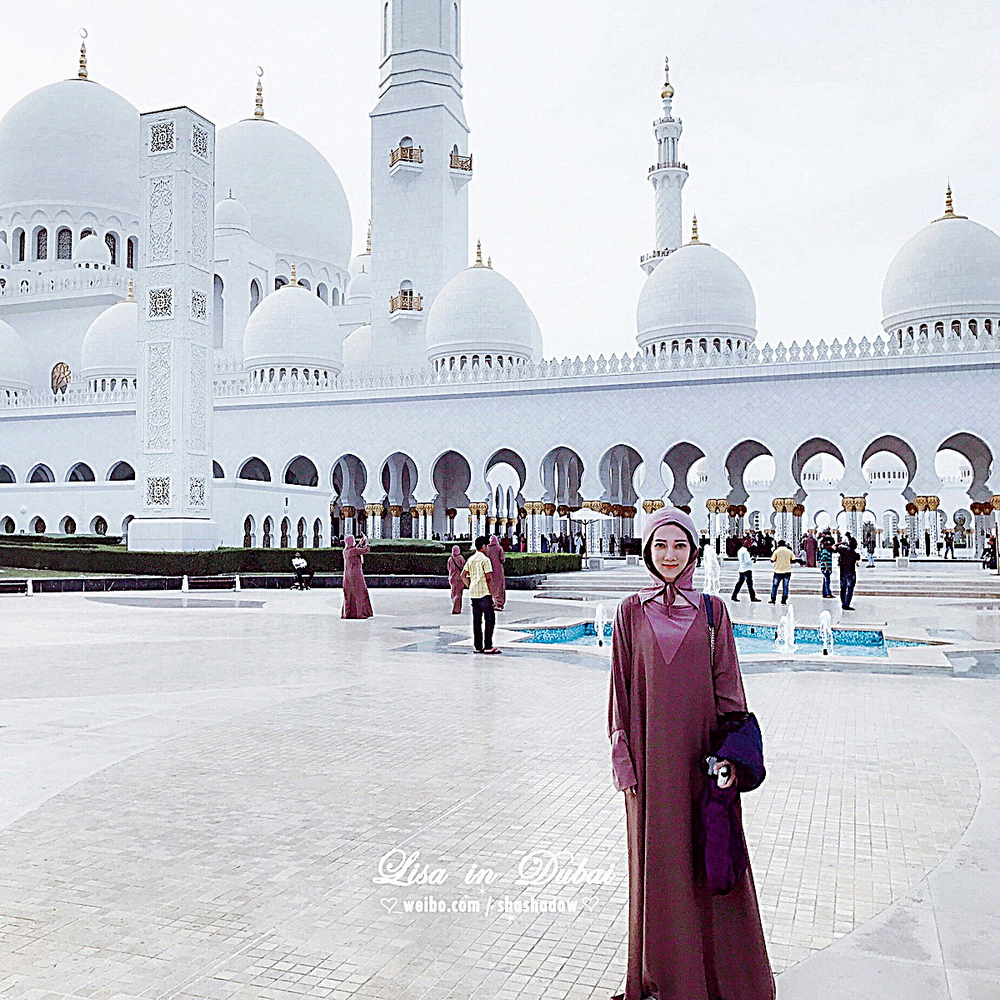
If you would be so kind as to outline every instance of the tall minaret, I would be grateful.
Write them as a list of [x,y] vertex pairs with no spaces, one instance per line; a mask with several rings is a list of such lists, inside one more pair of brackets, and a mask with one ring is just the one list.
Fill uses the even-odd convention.
[[371,313],[373,357],[376,363],[394,367],[425,365],[424,332],[426,315],[442,286],[468,265],[468,183],[472,176],[472,159],[468,152],[468,128],[463,109],[461,75],[461,0],[382,0],[380,98],[372,114],[371,192],[372,202]]
[[688,177],[687,165],[678,160],[678,147],[682,129],[682,121],[672,115],[673,88],[669,80],[669,60],[665,60],[665,84],[661,95],[663,102],[663,117],[654,122],[654,132],[657,142],[657,163],[651,167],[648,175],[655,191],[655,247],[653,252],[642,257],[641,265],[648,275],[669,252],[676,249],[683,243],[682,230],[682,189]]

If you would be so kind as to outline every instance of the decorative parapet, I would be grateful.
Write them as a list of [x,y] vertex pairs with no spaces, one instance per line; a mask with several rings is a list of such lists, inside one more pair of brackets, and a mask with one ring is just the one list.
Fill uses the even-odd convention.
[[94,271],[75,269],[56,276],[23,275],[14,270],[4,270],[0,276],[4,279],[0,286],[0,300],[59,295],[64,293],[70,295],[91,290],[121,289],[124,298],[130,276],[134,278],[135,272],[119,268],[113,268],[108,270]]
[[71,388],[65,392],[54,393],[50,392],[40,393],[35,392],[23,393],[10,397],[0,394],[0,411],[11,409],[24,409],[57,408],[62,410],[88,406],[114,404],[134,404],[136,399],[136,389],[129,388],[93,392]]

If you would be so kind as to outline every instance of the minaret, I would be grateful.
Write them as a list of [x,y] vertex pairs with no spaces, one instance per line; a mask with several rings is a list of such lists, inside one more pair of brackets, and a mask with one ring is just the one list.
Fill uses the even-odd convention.
[[650,168],[648,176],[655,193],[655,250],[640,259],[644,271],[649,274],[667,254],[682,245],[682,189],[688,177],[687,165],[679,161],[678,145],[682,130],[682,121],[672,115],[672,102],[674,90],[669,80],[669,60],[665,60],[665,84],[661,95],[663,103],[663,117],[654,122],[654,132],[657,142],[657,162]]
[[472,176],[472,158],[468,152],[468,131],[462,101],[461,66],[461,0],[383,0],[381,15],[381,96],[372,114],[372,216],[371,299],[373,356],[378,364],[394,367],[426,366],[424,337],[425,319],[442,285],[468,266],[468,183]]

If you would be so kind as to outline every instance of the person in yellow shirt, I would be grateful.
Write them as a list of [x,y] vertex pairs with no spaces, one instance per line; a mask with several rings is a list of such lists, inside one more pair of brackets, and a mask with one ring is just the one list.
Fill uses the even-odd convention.
[[785,606],[788,598],[792,565],[796,561],[793,553],[784,540],[779,540],[770,560],[774,563],[774,572],[771,590],[770,603],[774,604],[776,600],[777,590],[780,582],[782,588],[782,595],[781,604]]
[[[473,615],[473,633],[475,652],[494,655],[500,654],[501,650],[493,646],[493,633],[495,625],[495,611],[488,578],[492,572],[492,562],[485,552],[489,540],[482,535],[475,541],[476,553],[467,560],[461,572],[461,578],[469,589]],[[485,636],[483,627],[485,621]]]

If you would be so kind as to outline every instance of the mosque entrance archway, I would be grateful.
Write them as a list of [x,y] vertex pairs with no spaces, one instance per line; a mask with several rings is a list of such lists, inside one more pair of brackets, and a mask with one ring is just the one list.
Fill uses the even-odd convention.
[[705,452],[690,442],[681,442],[671,447],[666,453],[662,461],[669,469],[673,479],[673,485],[668,495],[669,502],[676,507],[689,505],[693,498],[693,494],[689,478],[697,463],[705,461]]
[[[727,456],[725,466],[730,488],[727,498],[731,504],[746,504],[751,491],[761,491],[769,489],[775,477],[775,460],[769,449],[757,440],[746,440],[733,447]],[[717,493],[722,498],[722,492]]]
[[935,470],[943,486],[959,486],[965,490],[971,499],[981,502],[989,500],[992,492],[987,484],[992,471],[993,457],[991,449],[980,437],[969,433],[962,432],[953,435],[940,444],[935,455]]
[[571,509],[579,509],[582,505],[580,490],[585,466],[578,453],[567,447],[561,446],[551,450],[542,461],[540,471],[543,488],[543,501]]
[[[337,459],[331,470],[332,504],[333,509],[330,515],[330,525],[331,545],[333,539],[344,533],[340,509],[345,506],[354,508],[359,514],[365,510],[365,500],[364,493],[367,486],[367,470],[360,458],[353,454],[346,454]],[[367,530],[371,531],[370,525]]]
[[[418,480],[417,468],[413,459],[404,453],[396,452],[389,456],[381,467],[380,480],[384,494],[383,537],[397,537],[408,538],[413,537],[412,512],[415,502],[414,493]],[[402,511],[394,517],[391,511],[394,507]]]
[[627,444],[618,444],[607,451],[601,458],[598,469],[598,475],[604,490],[600,499],[605,502],[628,507],[636,506],[639,498],[636,483],[643,465],[643,459],[637,450]]
[[873,489],[884,489],[899,493],[908,500],[912,498],[913,493],[909,486],[917,471],[917,459],[912,447],[896,435],[884,435],[871,442],[862,454],[861,465],[864,476]]
[[801,503],[811,493],[825,489],[832,489],[842,481],[846,470],[846,465],[842,451],[828,439],[816,437],[801,444],[796,450],[792,459],[791,470],[794,481],[798,484],[799,490],[795,498]]
[[432,466],[432,480],[435,490],[432,530],[442,537],[462,533],[467,525],[470,499],[468,493],[472,479],[472,469],[466,458],[452,449],[439,456]]

